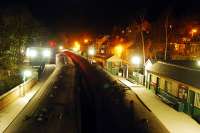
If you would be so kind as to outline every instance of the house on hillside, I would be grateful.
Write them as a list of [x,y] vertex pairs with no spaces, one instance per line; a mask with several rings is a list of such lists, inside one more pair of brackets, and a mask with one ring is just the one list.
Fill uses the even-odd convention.
[[200,57],[200,42],[198,41],[196,42],[190,42],[174,43],[170,43],[171,55],[172,53],[171,58],[174,60],[178,60],[183,59],[181,60],[190,59],[196,59]]
[[166,102],[177,110],[182,111],[192,116],[193,117],[200,117],[200,70],[193,68],[185,67],[183,64],[182,66],[178,65],[171,64],[158,61],[159,62],[157,62],[151,65],[153,66],[147,68],[146,87],[161,98],[162,100]]

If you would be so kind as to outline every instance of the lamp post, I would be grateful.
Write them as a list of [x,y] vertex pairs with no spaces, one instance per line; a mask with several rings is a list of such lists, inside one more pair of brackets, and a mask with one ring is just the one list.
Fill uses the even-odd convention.
[[131,63],[137,66],[136,70],[137,69],[136,75],[137,79],[137,83],[139,83],[139,74],[138,76],[139,72],[139,65],[141,61],[140,57],[138,56],[133,56],[131,59]]
[[30,77],[32,74],[31,70],[24,70],[23,73],[23,83],[22,92],[22,96],[26,95],[24,93],[24,89],[26,78]]
[[192,29],[191,32],[192,38],[196,32],[197,34],[197,29]]

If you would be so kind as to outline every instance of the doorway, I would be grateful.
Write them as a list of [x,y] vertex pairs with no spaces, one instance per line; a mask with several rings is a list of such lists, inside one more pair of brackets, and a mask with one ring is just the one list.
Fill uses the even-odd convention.
[[188,108],[187,113],[188,114],[192,116],[193,114],[194,108],[194,104],[195,92],[191,90],[189,90],[188,104]]

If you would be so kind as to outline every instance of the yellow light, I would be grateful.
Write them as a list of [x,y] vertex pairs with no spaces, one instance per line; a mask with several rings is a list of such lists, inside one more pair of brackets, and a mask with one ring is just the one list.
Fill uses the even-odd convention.
[[192,29],[192,33],[196,33],[197,31],[197,29]]
[[200,60],[198,60],[197,63],[198,66],[200,66]]
[[59,49],[62,50],[63,48],[63,46],[59,46]]
[[193,38],[194,34],[198,33],[197,32],[197,29],[193,28],[190,33],[192,36]]
[[123,46],[119,45],[115,47],[114,51],[117,56],[121,57],[123,50]]
[[95,55],[95,48],[94,47],[90,47],[88,50],[88,54],[92,56]]
[[75,45],[79,45],[79,42],[77,41],[74,42]]
[[179,44],[175,44],[175,50],[178,51],[179,49]]
[[77,40],[76,42],[75,40],[73,50],[74,51],[76,52],[80,50],[80,44]]
[[88,39],[84,39],[84,43],[88,43]]

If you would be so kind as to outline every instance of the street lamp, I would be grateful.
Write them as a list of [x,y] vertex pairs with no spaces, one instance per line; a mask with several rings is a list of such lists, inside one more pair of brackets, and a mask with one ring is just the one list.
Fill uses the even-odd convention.
[[93,56],[94,56],[96,52],[94,47],[90,47],[88,50],[88,54],[91,58],[91,64],[93,60]]
[[200,66],[200,60],[198,60],[197,63],[198,66]]
[[31,75],[32,77],[32,71],[30,70],[24,70],[22,74],[23,76],[23,85],[22,92],[22,96],[24,96],[24,89],[26,78],[30,77]]
[[140,57],[138,56],[133,56],[131,59],[132,64],[139,65],[141,60],[140,61]]
[[88,55],[93,56],[95,55],[95,48],[94,47],[90,47],[88,50]]
[[131,59],[132,64],[136,65],[137,66],[137,70],[138,70],[136,74],[137,79],[137,83],[139,83],[139,74],[138,76],[139,72],[139,65],[141,61],[140,57],[138,56],[133,56]]
[[117,45],[114,50],[115,50],[115,54],[120,57],[121,57],[122,53],[124,49],[122,45]]
[[88,43],[90,41],[88,39],[84,39],[84,43]]
[[197,29],[193,29],[191,30],[192,38],[194,34],[197,33]]
[[59,50],[63,50],[63,46],[59,46]]
[[80,49],[80,43],[77,41],[75,41],[74,44],[73,51],[78,52]]

